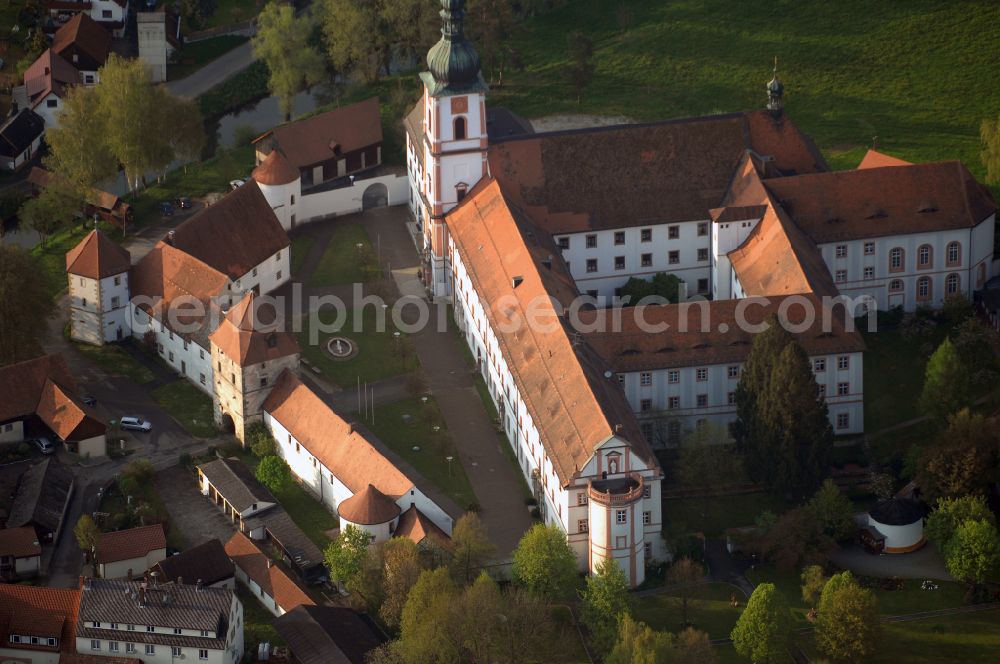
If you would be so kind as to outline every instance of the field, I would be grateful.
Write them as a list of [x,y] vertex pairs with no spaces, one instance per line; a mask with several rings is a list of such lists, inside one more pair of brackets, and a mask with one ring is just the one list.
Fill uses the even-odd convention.
[[[705,0],[677,3],[622,3],[617,0],[579,0],[528,21],[510,45],[525,64],[523,71],[504,70],[503,88],[491,94],[491,104],[508,106],[530,118],[556,113],[622,114],[642,121],[763,107],[774,56],[779,57],[779,73],[785,85],[786,108],[796,124],[812,136],[835,168],[854,167],[876,135],[880,148],[911,161],[962,159],[978,177],[985,174],[979,160],[978,128],[984,118],[998,115],[1000,88],[982,84],[995,78],[995,59],[986,55],[1000,51],[1000,8],[989,0],[968,0],[945,3],[929,0],[896,3],[849,0],[834,3],[781,1],[766,3]],[[579,102],[566,77],[567,35],[578,29],[592,38],[595,45],[595,76]]]
[[369,281],[377,276],[377,259],[372,248],[371,241],[361,224],[342,224],[336,226],[324,251],[319,264],[308,280],[308,285],[312,287],[321,287],[336,284],[363,283]]

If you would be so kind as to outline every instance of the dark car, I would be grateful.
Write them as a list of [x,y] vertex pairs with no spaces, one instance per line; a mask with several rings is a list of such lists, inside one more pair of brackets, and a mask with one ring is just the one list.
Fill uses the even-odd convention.
[[162,201],[160,204],[161,211],[164,216],[171,216],[175,213],[172,204],[168,201]]
[[81,400],[86,406],[93,407],[97,405],[97,400],[94,396],[90,395],[82,395]]
[[192,208],[193,204],[189,197],[180,197],[176,199],[175,204],[178,208],[183,209],[188,209]]

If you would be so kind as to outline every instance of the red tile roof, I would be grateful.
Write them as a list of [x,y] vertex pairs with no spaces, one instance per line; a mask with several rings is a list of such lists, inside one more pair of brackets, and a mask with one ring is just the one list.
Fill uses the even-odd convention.
[[263,591],[274,599],[277,605],[287,612],[301,605],[315,605],[315,603],[290,575],[281,563],[275,563],[251,540],[238,531],[229,540],[225,545],[225,550],[235,565],[259,586]]
[[339,503],[338,512],[340,517],[354,524],[368,525],[385,524],[400,515],[400,508],[395,502],[369,483],[365,488]]
[[912,163],[872,149],[869,149],[858,166],[858,169],[878,168],[888,166],[901,166],[912,165]]
[[84,406],[74,394],[48,379],[43,387],[35,411],[37,416],[63,441],[79,441],[103,435],[106,431],[106,425],[87,414]]
[[68,54],[78,49],[83,57],[74,66],[84,70],[96,70],[105,64],[109,56],[111,47],[111,34],[85,13],[78,13],[55,32],[51,45],[51,50],[60,55]]
[[92,230],[85,238],[66,254],[66,271],[70,274],[98,280],[107,277],[127,272],[131,266],[131,257],[129,252],[117,244],[99,230]]
[[407,537],[415,543],[419,544],[429,537],[446,543],[450,538],[437,526],[419,510],[414,505],[400,515],[396,528],[393,533],[393,537]]
[[359,493],[371,482],[382,493],[395,499],[412,489],[415,483],[381,453],[358,429],[334,412],[291,371],[285,369],[279,377],[272,391],[261,408],[281,424],[298,441],[354,493]]
[[[75,630],[80,601],[80,590],[42,587],[12,584],[0,584],[0,645],[15,650],[31,650],[43,652],[75,652]],[[57,638],[59,645],[54,647],[26,644],[13,644],[9,642],[9,634]]]
[[300,175],[299,170],[292,166],[279,150],[273,150],[254,170],[252,176],[254,180],[261,184],[268,185],[284,185],[299,179]]
[[54,53],[51,48],[45,50],[25,71],[23,78],[28,98],[34,102],[39,103],[51,92],[55,92],[59,97],[65,96],[66,88],[73,85],[80,84],[82,80],[80,72],[62,57]]
[[100,564],[111,563],[145,557],[149,553],[158,549],[166,549],[166,537],[162,524],[152,525],[111,532],[102,533],[98,541],[96,549],[96,561]]
[[997,206],[988,189],[977,182],[967,168],[958,161],[840,171],[766,180],[765,185],[794,222],[816,243],[820,243],[974,227],[996,212]]
[[0,557],[7,556],[18,558],[40,556],[41,550],[37,534],[33,526],[24,526],[22,527],[0,529]]
[[347,153],[382,142],[383,138],[378,97],[368,99],[277,127],[254,140],[255,144],[270,136],[291,165],[297,168],[303,168],[329,160],[342,153]]
[[[615,436],[627,441],[635,454],[654,469],[658,465],[620,389],[603,375],[608,367],[564,327],[552,299],[566,304],[578,294],[553,242],[505,197],[498,180],[482,179],[461,204],[448,213],[446,222],[473,286],[483,304],[510,371],[560,481],[565,485],[574,479],[599,446]],[[534,316],[539,325],[524,323]],[[550,267],[542,266],[551,257]]]
[[225,318],[216,330],[210,336],[211,341],[218,346],[221,352],[241,366],[246,366],[260,363],[299,353],[300,348],[294,335],[279,329],[274,320],[274,313],[272,309],[262,307],[252,290],[226,314]]

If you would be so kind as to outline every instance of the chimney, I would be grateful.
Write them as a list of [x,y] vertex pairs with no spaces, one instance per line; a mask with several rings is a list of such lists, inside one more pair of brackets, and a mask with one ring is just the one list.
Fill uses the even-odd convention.
[[154,588],[158,587],[157,586],[158,571],[151,571],[150,573],[151,585]]
[[139,591],[138,600],[140,609],[146,607],[146,591],[145,584],[140,584]]
[[174,230],[170,230],[167,234],[166,240],[167,244],[173,246],[174,242],[175,231]]
[[133,580],[133,571],[130,567],[127,571],[127,582],[132,582]]
[[182,576],[178,576],[176,580],[176,584],[179,585],[183,585],[183,578]]
[[198,578],[196,584],[196,590],[199,592],[203,590],[203,583],[202,579]]
[[348,433],[349,435],[354,433],[354,424],[355,423],[352,422],[348,423]]

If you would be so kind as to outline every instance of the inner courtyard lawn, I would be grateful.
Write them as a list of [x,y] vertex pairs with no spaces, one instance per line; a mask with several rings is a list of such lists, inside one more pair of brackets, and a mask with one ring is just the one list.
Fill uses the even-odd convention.
[[187,379],[181,378],[177,380],[157,388],[151,392],[153,397],[190,435],[201,438],[208,438],[214,436],[218,433],[214,420],[212,398],[193,385]]
[[119,346],[114,344],[107,344],[103,346],[94,346],[82,343],[73,343],[74,348],[90,360],[112,375],[124,376],[140,385],[151,382],[154,378],[153,372],[141,364]]
[[317,268],[308,278],[307,285],[315,288],[337,284],[364,283],[372,280],[378,276],[377,260],[370,240],[362,225],[354,223],[336,225]]
[[[433,398],[429,396],[426,402],[419,398],[410,398],[374,408],[374,421],[365,421],[367,425],[384,444],[410,464],[413,468],[447,495],[460,507],[465,509],[477,502],[476,498],[439,409]],[[451,463],[447,459],[448,455],[453,457]],[[409,420],[404,419],[404,415],[409,415]]]
[[783,501],[767,493],[752,493],[739,495],[719,496],[704,498],[672,498],[663,500],[663,510],[665,517],[665,531],[670,535],[679,535],[697,530],[704,533],[707,537],[721,537],[727,528],[737,528],[753,525],[757,516],[767,509],[777,514],[787,511],[788,505]]

